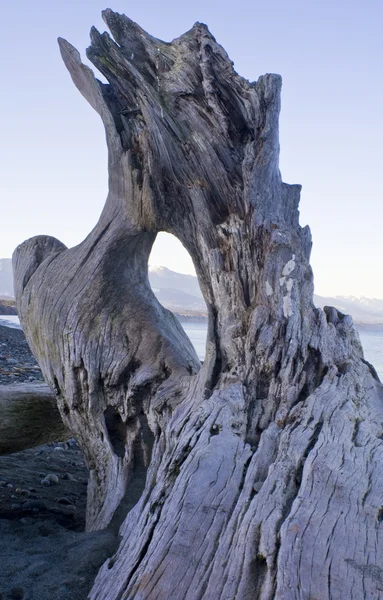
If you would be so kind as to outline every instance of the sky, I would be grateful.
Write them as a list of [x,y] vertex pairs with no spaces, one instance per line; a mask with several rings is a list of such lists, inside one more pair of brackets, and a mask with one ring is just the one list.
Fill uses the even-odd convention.
[[[131,2],[115,0],[108,5],[98,0],[15,0],[2,5],[2,33],[0,41],[2,61],[2,88],[0,96],[0,257],[10,257],[16,245],[33,235],[49,233],[71,247],[83,240],[97,221],[107,195],[107,161],[104,130],[100,119],[75,88],[62,62],[56,40],[58,36],[66,38],[81,52],[84,61],[92,24],[104,32],[106,27],[101,18],[101,10],[107,7],[126,14],[154,36],[169,41],[185,32],[197,21],[205,22],[232,59],[239,74],[253,81],[266,72],[280,73],[283,79],[280,136],[281,151],[280,166],[284,182],[303,184],[300,207],[301,225],[310,224],[314,242],[311,262],[314,270],[316,293],[323,295],[350,295],[383,298],[383,72],[381,63],[383,54],[383,0],[271,0],[267,2],[256,0],[196,0],[186,3],[173,0]],[[152,254],[151,263],[189,274],[193,268],[187,253],[178,247],[179,242],[161,234]]]

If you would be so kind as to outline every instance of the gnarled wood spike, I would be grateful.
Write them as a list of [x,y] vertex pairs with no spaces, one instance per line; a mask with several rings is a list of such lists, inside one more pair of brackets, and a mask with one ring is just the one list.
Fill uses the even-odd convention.
[[[233,326],[231,314],[239,304],[244,311],[256,303],[269,305],[279,320],[290,303],[290,294],[279,285],[279,253],[286,264],[299,245],[299,268],[307,272],[304,303],[310,303],[312,294],[311,275],[308,262],[311,245],[309,230],[299,228],[297,209],[300,187],[282,184],[278,166],[279,151],[278,130],[281,77],[268,74],[252,84],[237,75],[224,50],[218,45],[206,26],[198,23],[187,33],[168,44],[150,36],[125,16],[107,10],[102,14],[116,41],[92,28],[88,57],[109,81],[108,85],[95,82],[109,109],[103,118],[109,140],[118,130],[121,146],[109,143],[111,190],[115,179],[134,182],[134,193],[129,190],[119,195],[120,212],[142,223],[149,229],[156,228],[171,232],[180,239],[193,258],[211,315],[212,323],[207,367],[212,375],[218,361],[228,370],[238,368],[238,334],[235,343],[228,335],[220,336],[221,329],[227,333]],[[73,53],[65,42],[60,43],[63,56],[76,84],[86,97],[80,63],[67,60]],[[254,278],[253,271],[266,270],[269,287]],[[129,163],[128,171],[122,174],[116,170],[116,153],[122,163]],[[263,244],[273,249],[269,256],[258,250]],[[271,287],[279,299],[270,301],[267,292]],[[293,231],[298,240],[290,239]]]
[[[109,195],[99,223],[82,244],[70,250],[51,238],[32,238],[17,249],[14,257],[18,308],[26,335],[51,386],[56,390],[63,419],[79,439],[91,468],[88,504],[88,529],[106,526],[120,502],[128,507],[130,486],[144,491],[120,528],[121,544],[115,557],[100,569],[91,594],[92,600],[244,599],[277,600],[348,597],[352,600],[379,597],[379,562],[383,551],[382,518],[383,390],[366,361],[351,318],[333,310],[322,311],[313,307],[313,281],[309,260],[311,241],[309,229],[299,227],[299,187],[283,184],[278,167],[278,123],[281,77],[267,74],[252,84],[240,77],[205,25],[199,24],[169,44],[153,38],[125,16],[107,10],[102,14],[114,37],[92,30],[88,56],[109,82],[99,83],[67,42],[60,41],[61,52],[75,83],[104,120],[109,152]],[[147,280],[147,259],[157,231],[173,232],[191,253],[209,310],[209,334],[206,360],[202,369],[178,323],[155,300]]]

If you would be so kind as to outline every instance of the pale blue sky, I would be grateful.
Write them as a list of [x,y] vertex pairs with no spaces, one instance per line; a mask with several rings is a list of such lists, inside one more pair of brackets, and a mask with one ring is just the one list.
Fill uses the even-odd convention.
[[[16,245],[32,235],[44,233],[56,236],[69,246],[83,240],[97,220],[107,194],[106,149],[101,121],[75,88],[61,61],[56,39],[60,35],[76,46],[84,58],[91,25],[106,29],[99,13],[106,7],[125,13],[152,34],[167,41],[179,36],[198,20],[206,22],[217,39],[226,49],[240,74],[252,80],[267,72],[281,73],[283,80],[281,124],[281,172],[286,183],[302,183],[301,224],[310,223],[314,241],[312,260],[317,294],[363,295],[383,298],[383,160],[383,69],[383,0],[323,0],[319,2],[292,0],[218,2],[209,0],[181,3],[173,0],[133,2],[115,1],[109,5],[99,0],[27,0],[4,3],[2,7],[1,55],[2,59],[2,91],[0,99],[0,217],[0,257],[9,257]],[[163,241],[152,260],[185,273],[190,268],[179,252]]]

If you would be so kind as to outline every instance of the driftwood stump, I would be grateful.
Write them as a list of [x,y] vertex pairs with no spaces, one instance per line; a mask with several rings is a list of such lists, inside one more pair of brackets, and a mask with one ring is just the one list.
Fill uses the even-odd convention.
[[71,436],[69,430],[65,427],[58,409],[55,396],[47,384],[34,384],[25,383],[21,384],[0,385],[0,454],[8,454],[57,440],[68,440]]
[[[61,54],[75,84],[104,122],[109,153],[109,195],[97,226],[79,246],[69,249],[51,236],[31,238],[14,251],[17,304],[25,334],[51,387],[55,390],[63,420],[78,439],[90,468],[87,521],[89,531],[107,526],[117,508],[124,506],[133,490],[142,489],[141,498],[122,523],[120,550],[98,573],[91,596],[92,600],[303,599],[369,599],[383,597],[383,462],[383,390],[366,361],[351,319],[332,308],[321,310],[313,307],[313,278],[309,262],[311,239],[309,228],[300,228],[298,206],[301,186],[283,184],[278,166],[278,123],[281,77],[267,74],[253,84],[240,77],[205,25],[199,23],[171,44],[153,38],[125,16],[107,10],[102,14],[114,38],[92,29],[88,57],[109,82],[101,84],[69,43],[60,39]],[[175,318],[157,302],[148,284],[148,255],[159,230],[173,233],[192,256],[209,313],[207,355],[202,369],[190,342]]]

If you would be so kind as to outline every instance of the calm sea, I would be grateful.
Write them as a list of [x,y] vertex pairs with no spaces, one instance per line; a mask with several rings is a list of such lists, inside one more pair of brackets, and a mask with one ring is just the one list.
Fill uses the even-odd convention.
[[[382,382],[383,380],[383,332],[372,332],[360,331],[359,334],[364,350],[365,357],[375,368]],[[183,328],[191,340],[196,350],[198,357],[203,361],[205,354],[205,348],[207,329],[206,323],[189,321],[182,323]],[[0,316],[0,324],[6,325],[12,327],[20,328],[19,320],[17,316]]]
[[371,332],[359,331],[360,339],[363,346],[365,358],[368,361],[374,366],[378,374],[381,381],[383,382],[383,332]]

